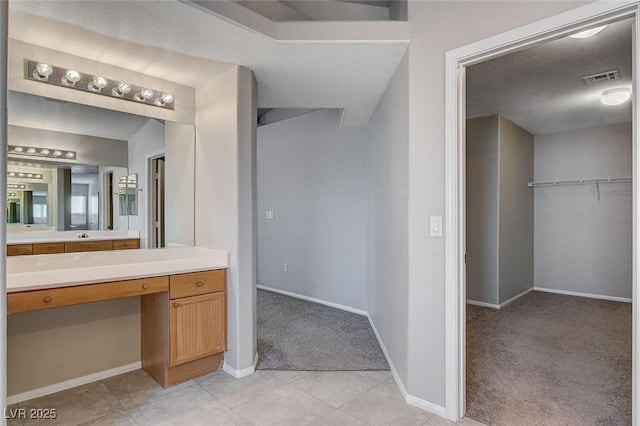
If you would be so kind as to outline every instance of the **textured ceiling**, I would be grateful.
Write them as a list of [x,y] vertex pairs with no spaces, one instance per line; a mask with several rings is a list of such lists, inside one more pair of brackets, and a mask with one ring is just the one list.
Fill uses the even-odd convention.
[[10,125],[53,131],[85,135],[127,141],[134,135],[148,122],[149,118],[74,103],[48,100],[41,97],[17,92],[8,92],[8,121]]
[[[15,1],[10,3],[9,33],[12,38],[96,60],[100,60],[135,70],[144,67],[146,73],[197,88],[203,81],[226,69],[224,63],[243,65],[254,71],[258,84],[258,106],[262,108],[297,108],[328,107],[345,108],[345,120],[352,124],[366,124],[370,116],[407,47],[407,42],[382,43],[378,42],[277,42],[261,34],[238,26],[185,4],[175,1]],[[145,46],[161,48],[161,55],[154,58],[147,54]],[[188,57],[219,61],[207,67],[207,61],[191,61]],[[128,48],[122,40],[137,43]]]
[[[540,44],[518,52],[472,66],[467,68],[467,117],[472,118],[497,114],[501,114],[533,134],[543,134],[616,123],[631,121],[631,101],[616,107],[605,107],[600,101],[601,92],[613,87],[632,87],[632,23],[630,19],[611,24],[596,36],[583,39],[563,38]],[[614,69],[619,69],[620,80],[601,83],[586,87],[581,77]]]

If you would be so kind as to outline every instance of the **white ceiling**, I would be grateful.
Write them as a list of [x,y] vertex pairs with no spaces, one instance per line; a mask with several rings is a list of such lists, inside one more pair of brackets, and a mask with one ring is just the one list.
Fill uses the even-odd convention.
[[[242,65],[254,71],[258,84],[258,107],[263,108],[315,108],[330,107],[345,108],[345,121],[349,124],[366,124],[406,49],[408,42],[340,41],[280,42],[178,1],[27,1],[10,2],[9,34],[12,38],[100,61],[135,70],[143,70],[148,74],[197,88],[202,81],[228,69],[227,63]],[[121,40],[136,42],[139,46],[127,49]],[[155,60],[146,50],[156,53]],[[144,45],[163,49],[145,49]],[[213,65],[210,60],[220,61]],[[198,61],[190,58],[208,59]]]
[[148,122],[149,118],[140,116],[73,103],[47,99],[37,96],[16,92],[8,92],[8,124],[18,126],[53,131],[85,135],[104,138],[128,141],[134,135]]
[[[605,107],[600,101],[601,92],[613,87],[631,87],[632,77],[632,20],[625,20],[611,24],[596,36],[583,39],[563,38],[537,45],[524,50],[467,68],[467,117],[472,118],[497,114],[501,114],[533,134],[543,134],[588,127],[631,121],[631,101],[616,107]],[[585,86],[581,77],[614,69],[619,69],[620,80]]]

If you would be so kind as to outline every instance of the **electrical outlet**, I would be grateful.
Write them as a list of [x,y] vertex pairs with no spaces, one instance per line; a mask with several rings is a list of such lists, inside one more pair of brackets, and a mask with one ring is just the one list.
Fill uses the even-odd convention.
[[273,210],[270,210],[266,211],[266,219],[274,219],[274,214]]
[[285,263],[283,265],[283,272],[288,272],[288,265],[289,264]]

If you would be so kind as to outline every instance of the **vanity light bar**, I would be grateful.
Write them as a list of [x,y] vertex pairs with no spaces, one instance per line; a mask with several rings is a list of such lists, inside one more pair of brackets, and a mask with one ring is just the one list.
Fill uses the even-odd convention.
[[42,157],[63,159],[70,160],[76,160],[76,151],[61,150],[52,148],[29,147],[13,145],[8,145],[7,150],[9,154],[16,154],[21,155]]
[[7,172],[7,176],[8,178],[29,179],[36,179],[41,180],[43,179],[43,175],[39,173],[21,172],[13,171],[9,171]]
[[30,80],[102,95],[146,104],[169,110],[174,110],[174,98],[173,94],[116,80],[109,79],[103,76],[83,73],[73,69],[59,67],[46,63],[25,59],[25,78]]
[[7,184],[7,188],[10,189],[26,189],[26,185],[22,184]]
[[7,197],[16,197],[16,193],[10,192],[8,194],[7,192]]

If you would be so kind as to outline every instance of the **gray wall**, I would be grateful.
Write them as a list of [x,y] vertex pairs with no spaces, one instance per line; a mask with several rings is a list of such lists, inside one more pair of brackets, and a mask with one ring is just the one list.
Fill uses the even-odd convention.
[[[340,110],[328,108],[258,128],[257,170],[258,176],[258,277],[259,284],[359,309],[366,309],[367,134],[361,128],[340,128]],[[274,211],[274,219],[266,219],[266,210]],[[288,264],[288,272],[283,271],[283,263]]]
[[[597,199],[595,185],[565,186],[535,189],[535,286],[560,290],[626,298],[631,298],[632,250],[632,184],[600,184],[601,201]],[[630,176],[632,171],[631,155],[632,131],[630,122],[535,137],[535,181]]]
[[401,380],[406,384],[408,371],[408,337],[407,333],[408,307],[408,221],[408,94],[408,54],[405,54],[371,118],[369,132],[368,232],[367,257],[367,310],[388,352],[389,357]]
[[165,133],[164,137],[165,155],[165,238],[167,247],[176,244],[194,246],[195,232],[195,132],[194,125],[169,122],[165,122]]
[[534,155],[533,149],[534,143],[533,136],[504,117],[500,116],[499,121],[500,142],[499,155],[499,235],[499,295],[498,302],[502,303],[523,292],[533,287],[534,241],[534,216],[533,193],[532,189],[528,187],[528,182],[533,181]]
[[498,192],[499,170],[498,115],[467,120],[466,127],[466,238],[467,265],[466,276],[467,299],[492,304],[498,304]]
[[409,64],[409,264],[408,288],[409,294],[408,380],[405,385],[409,394],[440,406],[445,405],[445,321],[445,240],[441,238],[430,238],[426,228],[428,216],[445,214],[445,148],[444,139],[445,117],[444,110],[445,52],[468,44],[580,6],[589,2],[559,1],[511,1],[489,2],[467,1],[410,1],[408,11],[411,33]]
[[129,141],[128,146],[128,152],[129,162],[128,166],[130,174],[138,174],[137,187],[142,190],[137,192],[137,215],[129,215],[129,230],[135,230],[140,232],[140,244],[141,248],[146,248],[148,244],[148,237],[147,224],[148,220],[147,203],[148,196],[147,179],[147,156],[150,154],[163,153],[165,148],[164,144],[165,136],[165,130],[164,125],[154,119],[150,119]]
[[228,280],[228,350],[225,356],[225,365],[238,370],[252,367],[256,351],[256,319],[255,314],[256,270],[254,201],[255,197],[255,127],[257,120],[256,100],[255,95],[256,83],[251,71],[241,67],[236,67],[198,88],[196,102],[196,166],[195,215],[196,245],[211,248],[223,248],[231,253]]

